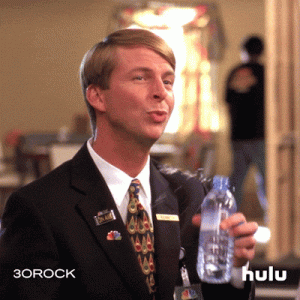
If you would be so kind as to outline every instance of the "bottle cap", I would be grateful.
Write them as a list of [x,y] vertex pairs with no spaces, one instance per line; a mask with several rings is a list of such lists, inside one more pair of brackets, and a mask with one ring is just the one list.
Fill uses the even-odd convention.
[[225,176],[216,175],[215,177],[214,175],[213,182],[213,188],[219,190],[226,190],[228,189],[230,185],[229,180],[229,178]]

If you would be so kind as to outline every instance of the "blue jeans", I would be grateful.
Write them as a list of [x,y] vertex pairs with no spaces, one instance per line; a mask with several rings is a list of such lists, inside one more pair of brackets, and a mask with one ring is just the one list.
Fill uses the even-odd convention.
[[256,177],[257,193],[258,199],[263,210],[266,212],[267,208],[267,201],[265,191],[265,147],[264,140],[258,140],[232,141],[233,159],[234,164],[232,173],[230,177],[231,186],[234,188],[234,194],[237,204],[239,210],[241,205],[243,193],[243,185],[250,166],[253,164],[255,164],[258,170]]

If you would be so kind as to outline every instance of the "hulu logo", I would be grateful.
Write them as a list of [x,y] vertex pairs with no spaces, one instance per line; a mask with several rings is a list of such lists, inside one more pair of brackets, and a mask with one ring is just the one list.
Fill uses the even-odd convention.
[[257,270],[253,271],[249,270],[248,271],[246,266],[242,267],[242,281],[246,281],[248,277],[250,282],[255,280],[258,281],[284,281],[287,279],[287,271],[282,269],[281,273],[279,270],[275,270],[275,272],[273,266],[269,266],[268,270],[261,270],[263,271]]

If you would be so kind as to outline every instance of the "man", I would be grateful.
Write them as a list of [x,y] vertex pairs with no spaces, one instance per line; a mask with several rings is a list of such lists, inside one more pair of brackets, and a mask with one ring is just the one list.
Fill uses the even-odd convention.
[[[132,29],[117,31],[95,46],[86,54],[81,67],[83,93],[89,109],[93,131],[93,138],[85,144],[75,157],[44,177],[14,193],[8,200],[3,217],[3,231],[0,241],[0,299],[71,299],[76,297],[82,299],[172,299],[175,286],[182,283],[179,270],[179,251],[182,246],[186,252],[186,262],[191,282],[200,283],[196,270],[196,263],[200,215],[195,215],[204,196],[204,188],[195,178],[185,176],[181,172],[164,170],[149,159],[150,148],[163,132],[172,111],[174,103],[173,89],[175,62],[173,53],[164,41],[149,31]],[[235,266],[240,268],[254,257],[254,242],[253,235],[257,228],[256,223],[247,223],[243,215],[237,214],[222,223],[222,227],[238,238],[235,247]],[[212,299],[221,292],[238,299],[247,299],[253,295],[250,282],[238,282],[219,286],[203,285],[204,299]],[[132,226],[126,221],[131,209],[131,201],[139,207],[145,223]],[[131,229],[145,231],[154,231],[154,254],[153,249],[153,238],[150,232],[146,247],[139,245],[135,236],[131,236]],[[136,178],[141,182],[139,196],[136,192],[138,188],[131,184]],[[150,257],[141,259],[140,253],[145,251]],[[192,220],[198,227],[192,225]]]
[[242,43],[241,52],[242,63],[235,67],[229,74],[226,88],[226,100],[229,106],[229,110],[231,118],[231,135],[233,154],[233,170],[231,176],[231,183],[235,188],[235,196],[239,209],[242,202],[242,196],[243,184],[246,176],[251,165],[255,164],[258,170],[256,177],[258,196],[261,206],[266,214],[267,204],[265,193],[265,146],[264,142],[265,132],[264,91],[264,66],[259,62],[264,49],[263,41],[258,36],[250,36]]

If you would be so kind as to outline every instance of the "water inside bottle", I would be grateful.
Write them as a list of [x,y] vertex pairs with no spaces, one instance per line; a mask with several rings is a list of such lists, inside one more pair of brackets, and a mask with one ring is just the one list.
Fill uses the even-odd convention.
[[212,229],[207,231],[202,231],[200,235],[200,244],[198,254],[198,264],[201,265],[197,268],[200,273],[199,275],[202,281],[205,281],[211,283],[225,283],[230,281],[231,276],[232,260],[234,248],[234,239],[228,235],[229,234],[225,231],[218,235]]

